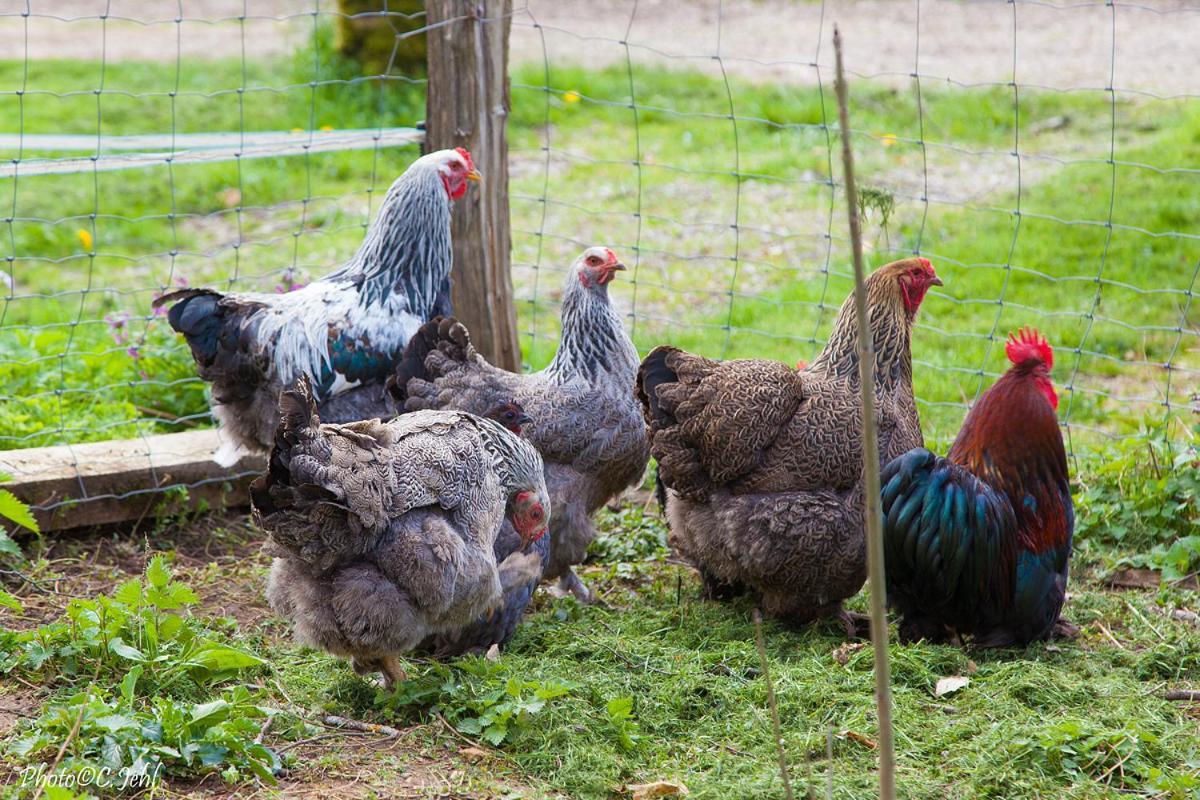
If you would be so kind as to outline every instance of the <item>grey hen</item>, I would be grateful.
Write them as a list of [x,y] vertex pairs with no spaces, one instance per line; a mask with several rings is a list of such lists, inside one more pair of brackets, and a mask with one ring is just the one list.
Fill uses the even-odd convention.
[[390,386],[406,410],[449,408],[481,413],[511,398],[521,405],[533,420],[523,433],[543,456],[554,514],[550,535],[550,555],[544,577],[560,580],[560,587],[587,601],[592,596],[571,568],[583,561],[595,532],[590,516],[612,498],[641,481],[649,456],[645,425],[632,391],[638,365],[638,354],[608,296],[608,285],[623,266],[609,248],[593,247],[583,252],[568,271],[562,301],[562,339],[553,360],[544,370],[530,374],[515,374],[492,366],[473,348],[467,329],[452,318],[430,321],[412,338]]
[[[526,574],[538,556],[524,551],[546,532],[550,503],[537,450],[495,422],[457,411],[432,411],[402,415],[385,423],[375,419],[344,425],[321,425],[309,382],[302,377],[297,388],[281,394],[281,418],[267,472],[251,485],[254,520],[269,533],[268,549],[274,556],[266,596],[275,612],[293,621],[300,641],[350,659],[357,673],[383,672],[387,687],[405,678],[394,656],[415,648],[429,636],[466,625],[501,601],[502,586],[515,582],[507,573]],[[506,519],[519,534],[523,546],[497,566],[493,550],[496,537]]]

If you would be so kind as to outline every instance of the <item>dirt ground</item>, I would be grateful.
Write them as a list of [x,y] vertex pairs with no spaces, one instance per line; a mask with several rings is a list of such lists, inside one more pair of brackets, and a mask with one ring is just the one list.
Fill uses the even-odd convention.
[[[1176,0],[1143,0],[1135,4],[1011,2],[996,0],[869,0],[814,2],[779,0],[514,0],[512,63],[544,60],[601,65],[616,63],[669,63],[719,71],[718,52],[728,72],[756,80],[807,83],[830,79],[832,26],[839,25],[846,39],[848,69],[856,74],[904,84],[916,70],[928,82],[1005,83],[1015,75],[1017,82],[1060,88],[1102,88],[1112,84],[1122,90],[1167,95],[1194,93],[1194,47],[1200,39],[1200,6]],[[314,0],[183,0],[183,21],[177,25],[178,0],[30,0],[31,17],[21,17],[27,0],[0,0],[0,40],[8,44],[4,57],[41,59],[59,57],[162,60],[237,57],[245,49],[249,58],[288,51],[305,42],[313,26]],[[320,0],[322,14],[335,8],[335,0]]]
[[[334,728],[321,723],[322,710],[313,708],[304,718],[326,729],[306,739],[289,741],[267,730],[263,742],[296,758],[275,788],[259,783],[228,786],[215,773],[193,781],[169,779],[154,796],[173,798],[279,797],[296,798],[393,798],[397,800],[447,798],[544,797],[548,796],[527,786],[498,751],[476,747],[439,723],[402,725],[397,736]],[[6,618],[5,625],[15,629],[31,628],[59,617],[73,597],[93,597],[143,573],[149,549],[171,549],[174,575],[197,591],[203,616],[235,618],[243,635],[260,635],[271,641],[289,635],[268,607],[262,592],[268,559],[261,551],[261,534],[253,529],[245,512],[231,512],[139,530],[79,532],[55,540],[46,556],[49,562],[46,574],[17,590],[25,609],[18,618]],[[48,692],[45,688],[13,675],[14,680],[0,683],[0,737],[5,735],[22,720],[35,717]],[[13,786],[19,777],[12,762],[0,762],[0,788]]]

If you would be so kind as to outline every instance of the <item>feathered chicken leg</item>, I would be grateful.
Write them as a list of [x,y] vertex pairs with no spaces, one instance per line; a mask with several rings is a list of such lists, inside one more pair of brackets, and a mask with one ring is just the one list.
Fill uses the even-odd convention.
[[389,691],[393,690],[396,684],[408,680],[407,674],[401,667],[395,656],[387,656],[380,659],[380,670],[383,676],[384,688]]

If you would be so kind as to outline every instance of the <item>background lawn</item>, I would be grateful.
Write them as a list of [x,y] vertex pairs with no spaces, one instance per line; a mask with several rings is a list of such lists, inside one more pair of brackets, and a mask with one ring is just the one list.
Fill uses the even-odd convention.
[[[927,439],[940,449],[955,435],[967,405],[1006,368],[1001,341],[1012,327],[1038,325],[1056,347],[1055,378],[1072,453],[1078,526],[1067,618],[1083,628],[1078,640],[982,654],[944,646],[891,646],[901,796],[910,798],[1200,796],[1198,705],[1165,700],[1165,691],[1200,688],[1200,458],[1196,447],[1199,361],[1200,111],[1193,97],[932,82],[900,89],[882,77],[852,82],[854,137],[872,266],[919,251],[933,260],[946,285],[927,299],[914,340],[915,383]],[[0,604],[0,796],[25,797],[20,770],[56,761],[64,774],[102,765],[164,765],[155,796],[494,797],[619,797],[629,784],[680,780],[696,798],[783,797],[750,603],[702,603],[694,573],[671,559],[658,509],[643,490],[607,512],[584,575],[608,605],[593,608],[539,594],[526,625],[501,658],[410,663],[411,682],[389,697],[328,656],[298,647],[262,598],[268,563],[244,514],[181,515],[170,492],[158,513],[127,530],[27,543],[22,557],[0,538],[4,583],[18,603]],[[536,370],[553,356],[563,270],[585,245],[611,245],[632,268],[611,287],[642,352],[664,341],[714,356],[812,360],[850,286],[833,96],[829,88],[761,80],[698,62],[596,64],[581,58],[518,63],[512,72],[511,189],[515,284],[526,365]],[[210,424],[205,393],[186,349],[149,305],[156,294],[180,284],[278,291],[320,276],[353,252],[385,189],[417,154],[413,147],[0,181],[0,256],[11,287],[0,301],[0,450],[122,437]],[[425,115],[421,83],[364,81],[333,53],[331,29],[322,26],[297,55],[174,61],[0,60],[0,126],[10,133],[127,134],[410,126]],[[875,786],[871,653],[830,624],[795,631],[768,621],[763,628],[796,795],[867,798]],[[331,728],[327,713],[397,727],[398,735]],[[939,678],[970,678],[955,694],[936,695]],[[21,158],[68,155],[24,149]]]

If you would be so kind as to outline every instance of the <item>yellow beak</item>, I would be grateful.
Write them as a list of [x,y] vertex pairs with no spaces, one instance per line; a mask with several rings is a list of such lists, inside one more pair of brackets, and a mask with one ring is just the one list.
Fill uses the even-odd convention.
[[466,179],[477,182],[482,182],[482,175],[476,170],[472,169],[465,175]]

